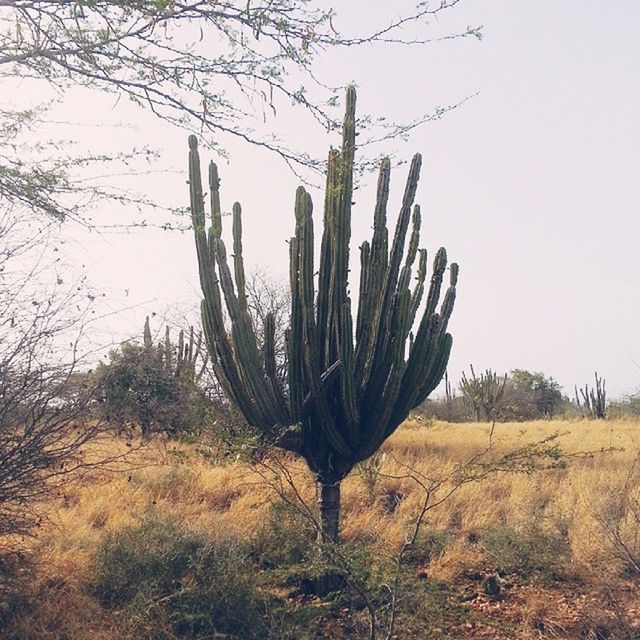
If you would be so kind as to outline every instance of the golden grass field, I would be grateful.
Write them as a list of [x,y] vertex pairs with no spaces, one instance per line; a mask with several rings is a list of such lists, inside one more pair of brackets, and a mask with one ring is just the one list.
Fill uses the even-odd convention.
[[[631,571],[632,559],[640,557],[639,467],[640,423],[631,421],[547,421],[491,425],[427,423],[407,421],[385,445],[375,465],[354,471],[342,484],[342,531],[345,541],[368,547],[376,558],[392,558],[406,537],[426,493],[409,475],[415,475],[426,485],[442,484],[433,491],[432,503],[439,501],[462,477],[507,454],[557,433],[559,446],[570,456],[566,467],[521,473],[492,471],[482,480],[466,483],[426,514],[423,531],[447,534],[436,554],[421,558],[419,543],[413,554],[416,578],[442,585],[458,609],[435,620],[433,637],[492,638],[639,638],[638,576]],[[297,501],[292,486],[275,473],[283,463],[302,501],[314,505],[314,486],[304,464],[287,457],[255,464],[201,455],[195,445],[156,440],[131,453],[118,470],[88,476],[67,489],[60,499],[46,507],[47,520],[32,547],[37,563],[40,606],[14,621],[10,637],[24,639],[114,640],[132,637],[88,593],[94,550],[105,533],[136,522],[150,512],[173,516],[189,527],[207,532],[212,537],[231,534],[245,540],[259,535],[274,501],[281,500],[273,486],[280,486],[284,496]],[[543,567],[553,578],[521,574],[499,578],[506,584],[499,597],[484,596],[481,579],[498,568],[513,541],[530,541],[537,535],[542,540],[560,541],[564,550],[558,567]],[[399,620],[398,638],[412,638],[412,624]],[[112,451],[126,450],[125,443],[114,439],[108,443]],[[495,547],[478,544],[490,531]],[[473,467],[460,466],[484,451]],[[464,625],[456,612],[464,607]]]

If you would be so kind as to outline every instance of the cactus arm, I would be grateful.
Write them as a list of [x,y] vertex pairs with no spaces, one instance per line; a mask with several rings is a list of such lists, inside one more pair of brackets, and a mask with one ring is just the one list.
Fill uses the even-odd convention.
[[365,330],[366,322],[369,315],[371,303],[370,293],[369,278],[371,262],[371,250],[369,242],[365,241],[360,247],[361,267],[361,271],[359,289],[358,306],[356,328],[356,344],[360,343],[363,337],[363,333]]
[[424,285],[426,278],[427,270],[426,265],[427,257],[427,253],[425,249],[419,249],[418,270],[416,278],[416,283],[413,291],[411,303],[411,314],[414,319],[417,315],[418,310],[424,294]]
[[208,351],[210,355],[213,370],[226,395],[241,411],[249,423],[255,426],[260,425],[260,416],[251,397],[240,378],[231,353],[229,344],[226,337],[218,337],[218,330],[212,317],[210,306],[205,299],[201,301],[201,315],[203,328]]
[[143,333],[143,341],[144,347],[148,349],[152,347],[152,339],[149,321],[149,316],[146,316]]
[[231,324],[231,333],[235,359],[240,375],[255,401],[256,405],[261,413],[263,424],[280,425],[287,425],[289,421],[287,409],[278,403],[271,390],[265,374],[250,316],[235,292],[233,279],[227,261],[225,245],[221,239],[217,239],[214,244],[216,260],[218,264],[220,281]]
[[389,420],[396,406],[398,394],[402,385],[403,373],[406,366],[404,359],[405,348],[407,335],[411,327],[410,309],[411,303],[411,295],[408,288],[398,296],[398,304],[394,325],[394,334],[391,339],[392,349],[392,360],[389,373],[381,393],[381,399],[378,404],[377,415],[370,416],[371,424],[367,431],[365,443],[358,452],[358,457],[368,457],[377,450],[384,440],[389,424]]
[[217,166],[213,161],[209,165],[208,177],[211,196],[211,229],[213,237],[217,239],[221,237],[222,229],[220,194],[219,190],[220,186],[220,180]]
[[435,311],[439,298],[443,279],[443,275],[447,264],[447,257],[446,250],[441,247],[438,251],[434,260],[433,269],[427,300],[425,312],[425,316],[429,316]]
[[301,305],[303,348],[306,375],[311,393],[319,414],[318,424],[329,442],[342,455],[350,455],[349,446],[337,428],[320,378],[322,370],[319,361],[318,338],[313,305],[314,297],[313,268],[313,229],[311,200],[304,188],[299,187],[296,194],[295,212],[296,216],[297,252],[297,274]]
[[[260,359],[256,347],[242,350],[248,341],[238,341],[238,335],[245,339],[248,332],[245,320],[238,314],[238,305],[224,250],[224,245],[221,239],[221,218],[219,202],[219,179],[216,166],[212,163],[209,168],[209,179],[211,192],[212,224],[208,237],[205,231],[205,220],[199,157],[196,136],[189,136],[189,156],[191,209],[198,259],[201,286],[204,296],[202,317],[209,353],[218,355],[213,367],[226,378],[226,390],[242,409],[254,425],[268,428],[277,423],[276,416],[285,418],[284,412],[279,412],[274,398],[265,393],[267,383],[263,377],[255,375],[255,361]],[[220,291],[222,285],[229,313],[232,318],[232,339],[230,340],[225,328]],[[217,257],[223,258],[219,266],[220,282],[216,276]],[[239,345],[241,353],[233,353]],[[247,370],[253,374],[247,377]]]
[[412,232],[410,238],[406,259],[405,267],[409,268],[412,266],[417,254],[420,234],[421,218],[420,205],[415,204],[413,209],[412,224]]
[[[357,342],[354,367],[357,373],[363,371],[364,360],[368,353],[371,345],[370,335],[372,322],[379,299],[388,262],[388,232],[386,224],[387,206],[389,194],[390,172],[390,158],[384,158],[381,164],[378,177],[376,203],[374,214],[374,227],[366,282],[366,291],[361,291],[358,310],[360,330]],[[358,375],[358,384],[362,384],[361,376]]]
[[236,202],[233,206],[233,222],[234,272],[237,291],[238,304],[241,310],[246,312],[247,308],[247,303],[244,266],[242,251],[242,233],[241,210],[241,205]]
[[404,192],[403,201],[395,232],[391,250],[389,254],[389,260],[371,332],[369,352],[364,362],[362,384],[364,391],[363,397],[365,402],[373,402],[375,397],[374,390],[380,387],[380,378],[388,375],[387,338],[399,271],[403,255],[404,246],[421,166],[421,154],[416,154],[412,161]]
[[447,366],[452,345],[452,336],[447,333],[441,337],[437,352],[432,365],[425,376],[426,383],[421,386],[417,395],[412,401],[413,405],[407,410],[409,411],[423,402],[435,389],[442,379]]
[[329,153],[327,164],[327,175],[325,191],[324,216],[324,226],[321,249],[318,283],[317,304],[317,321],[319,345],[319,356],[322,367],[326,368],[337,359],[335,353],[331,353],[330,335],[332,331],[327,331],[330,324],[331,291],[329,286],[334,255],[334,251],[332,239],[333,229],[335,222],[335,210],[337,206],[339,153],[333,149]]
[[289,244],[290,260],[290,284],[291,302],[290,325],[286,335],[286,340],[288,355],[288,361],[289,399],[292,418],[293,422],[300,422],[302,418],[303,403],[307,390],[304,377],[304,358],[302,349],[303,345],[302,324],[302,305],[300,295],[298,276],[298,238],[292,237]]
[[264,320],[264,332],[263,347],[264,369],[274,395],[280,405],[286,409],[287,403],[283,389],[277,374],[276,354],[275,345],[275,320],[272,313],[267,313]]
[[[349,86],[347,90],[346,103],[346,111],[343,126],[343,142],[340,155],[339,172],[340,183],[339,192],[339,201],[336,213],[336,222],[333,241],[335,249],[332,276],[330,284],[331,290],[334,295],[334,320],[336,327],[336,346],[340,354],[353,348],[352,324],[349,299],[348,294],[349,248],[351,236],[351,216],[353,192],[353,171],[355,148],[355,116],[356,94],[354,86]],[[349,368],[343,367],[342,372],[343,376],[352,374]]]
[[417,404],[416,399],[420,393],[417,385],[421,384],[429,370],[433,360],[436,356],[436,348],[441,331],[442,321],[439,314],[432,314],[428,318],[423,317],[415,337],[413,347],[409,356],[403,376],[397,410],[399,412],[407,412]]
[[340,343],[341,377],[340,375],[342,406],[348,441],[354,446],[359,440],[361,436],[359,426],[361,421],[359,405],[359,398],[354,377],[353,361],[354,357],[352,338],[353,332],[350,300],[343,305],[340,321],[344,336]]
[[[370,335],[370,344],[368,357],[364,361],[361,382],[363,389],[363,406],[367,406],[367,415],[375,416],[374,421],[387,409],[382,403],[385,389],[389,383],[390,376],[398,375],[400,368],[397,364],[394,371],[394,345],[393,340],[396,336],[398,328],[394,326],[394,318],[398,316],[402,287],[406,288],[409,280],[409,272],[407,268],[401,276],[399,272],[408,225],[412,202],[419,170],[420,158],[416,155],[407,182],[403,205],[397,225],[388,265],[378,302]],[[398,337],[397,340],[406,340],[410,327],[408,326],[404,337]]]

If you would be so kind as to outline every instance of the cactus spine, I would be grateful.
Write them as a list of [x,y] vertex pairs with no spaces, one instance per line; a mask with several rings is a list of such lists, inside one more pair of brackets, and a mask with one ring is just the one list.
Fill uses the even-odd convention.
[[[414,201],[422,159],[418,153],[412,160],[394,236],[389,247],[387,216],[391,162],[386,158],[380,165],[372,240],[360,246],[361,276],[355,320],[348,286],[355,140],[355,88],[348,88],[341,150],[329,151],[317,286],[315,274],[313,205],[309,193],[300,186],[295,197],[295,232],[289,243],[291,303],[290,322],[286,337],[288,370],[285,384],[275,375],[273,318],[267,317],[263,327],[262,352],[247,308],[242,250],[240,204],[233,205],[233,276],[222,237],[218,169],[210,163],[211,224],[207,230],[197,139],[189,137],[189,161],[191,208],[203,298],[201,309],[206,345],[218,380],[250,424],[281,447],[303,456],[316,476],[323,538],[337,540],[340,482],[357,463],[370,457],[404,420],[410,410],[425,400],[442,379],[453,341],[446,328],[454,306],[458,266],[450,265],[450,282],[438,312],[438,305],[448,260],[444,247],[437,252],[427,290],[427,250],[418,249],[421,211]],[[421,308],[415,336],[409,336]],[[416,258],[418,263],[414,282],[411,276]],[[225,323],[223,300],[229,317]]]

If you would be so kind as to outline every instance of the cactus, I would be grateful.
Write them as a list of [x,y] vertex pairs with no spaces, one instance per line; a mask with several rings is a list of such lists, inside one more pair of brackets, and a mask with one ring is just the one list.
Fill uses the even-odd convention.
[[146,316],[143,332],[143,344],[146,349],[150,349],[152,346],[152,339],[149,320],[149,316]]
[[[175,377],[190,381],[194,383],[199,381],[205,371],[208,360],[208,354],[202,355],[202,333],[198,332],[197,339],[192,325],[189,331],[189,339],[186,343],[184,330],[180,330],[178,340],[177,351],[174,358],[175,345],[171,342],[170,328],[166,325],[164,345],[161,346],[163,354],[163,368]],[[151,334],[149,316],[146,316],[143,334],[143,343],[146,349],[153,347]],[[202,356],[202,363],[196,372],[196,365]]]
[[[421,165],[421,155],[413,156],[394,236],[390,243],[387,225],[387,206],[391,165],[389,159],[382,160],[379,173],[372,240],[360,246],[361,275],[355,318],[348,284],[355,142],[355,88],[348,88],[341,149],[328,152],[323,229],[317,277],[314,256],[313,205],[308,191],[298,186],[295,198],[295,232],[289,243],[291,302],[290,322],[286,335],[288,372],[285,380],[276,375],[273,317],[267,315],[263,328],[254,327],[247,309],[241,235],[241,206],[233,204],[233,261],[230,265],[222,235],[218,168],[213,162],[208,166],[212,221],[207,232],[199,155],[195,135],[189,138],[189,165],[191,209],[203,299],[201,307],[205,341],[216,376],[228,396],[250,424],[274,444],[304,457],[317,480],[321,539],[337,541],[341,481],[357,463],[368,459],[405,419],[409,411],[427,398],[443,377],[453,340],[446,329],[454,306],[458,265],[450,264],[450,282],[438,312],[437,308],[448,259],[444,247],[437,252],[427,288],[427,250],[418,248],[421,213],[414,201]],[[421,308],[415,334],[410,333]],[[411,279],[415,262],[417,266],[415,281]],[[255,333],[262,330],[262,341]]]
[[502,378],[498,378],[497,374],[490,369],[488,369],[478,377],[475,373],[473,366],[470,364],[471,378],[467,378],[466,374],[463,371],[460,387],[465,404],[471,409],[477,422],[480,422],[482,415],[488,421],[494,419],[496,411],[499,407],[505,391],[507,377],[506,373]]
[[444,376],[445,388],[445,403],[447,411],[447,420],[451,423],[453,420],[453,407],[456,396],[455,392],[452,388],[452,386],[448,376],[448,372],[445,370]]
[[[180,330],[178,340],[178,347],[175,368],[175,373],[176,377],[182,377],[190,380],[193,382],[198,382],[202,376],[208,361],[208,357],[206,353],[202,357],[202,363],[198,371],[196,371],[196,365],[202,353],[202,333],[199,332],[196,339],[193,326],[189,328],[189,339],[185,343],[185,337],[184,330]],[[169,340],[169,330],[167,326],[167,340]],[[167,361],[168,366],[171,366],[171,362]]]
[[[575,400],[578,407],[586,416],[595,419],[606,419],[607,411],[605,380],[595,372],[595,387],[590,388],[586,383],[584,389],[580,389],[580,395],[577,387],[575,387]],[[581,394],[582,398],[581,402],[580,396]]]

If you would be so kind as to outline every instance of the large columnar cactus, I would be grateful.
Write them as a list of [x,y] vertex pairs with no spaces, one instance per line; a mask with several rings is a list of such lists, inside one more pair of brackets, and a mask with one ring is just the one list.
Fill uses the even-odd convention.
[[585,385],[584,389],[580,388],[580,393],[582,397],[582,403],[581,401],[577,386],[575,388],[575,400],[577,405],[586,416],[595,419],[606,419],[607,415],[607,407],[605,381],[602,377],[599,377],[597,372],[595,372],[595,387],[590,388],[588,384]]
[[507,377],[506,373],[501,379],[489,368],[484,373],[477,376],[472,365],[470,365],[471,376],[469,379],[463,371],[460,385],[460,389],[462,393],[465,404],[471,409],[477,422],[480,422],[483,412],[485,420],[489,421],[495,418],[495,413],[500,406],[505,392]]
[[[196,338],[193,326],[190,327],[188,341],[185,341],[185,331],[180,329],[177,347],[171,342],[170,327],[166,325],[164,344],[162,348],[162,363],[165,370],[174,377],[195,383],[201,379],[208,362],[208,355],[202,356],[202,333],[198,333]],[[149,316],[146,316],[143,333],[143,344],[146,349],[152,349],[154,345],[151,334]],[[196,371],[196,366],[201,358],[201,363]]]
[[[324,208],[324,221],[317,278],[314,256],[313,206],[309,192],[299,186],[295,199],[295,234],[289,243],[290,263],[291,315],[286,338],[288,372],[285,380],[277,375],[273,317],[267,316],[263,327],[255,327],[248,312],[241,238],[241,206],[233,204],[233,253],[230,265],[222,235],[218,169],[213,162],[209,167],[211,223],[207,233],[199,157],[195,135],[189,138],[189,163],[191,206],[203,299],[201,308],[206,344],[219,382],[249,422],[279,446],[303,456],[316,476],[323,538],[337,540],[341,481],[357,463],[370,457],[404,420],[410,410],[425,400],[442,379],[453,341],[446,328],[454,306],[458,265],[450,264],[449,285],[438,312],[437,308],[447,265],[446,249],[438,249],[427,285],[427,250],[418,248],[421,219],[420,206],[413,204],[422,160],[418,153],[412,160],[393,240],[389,242],[387,225],[390,161],[385,158],[380,165],[372,240],[360,246],[361,275],[355,315],[350,295],[348,278],[355,141],[355,88],[348,89],[341,150],[329,151]],[[415,335],[411,330],[419,314]]]

